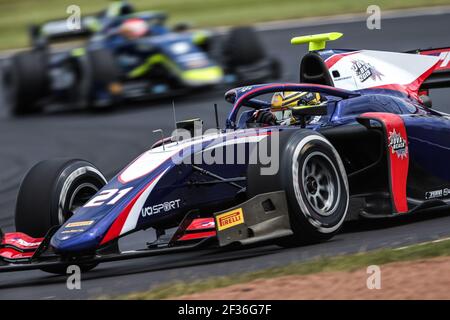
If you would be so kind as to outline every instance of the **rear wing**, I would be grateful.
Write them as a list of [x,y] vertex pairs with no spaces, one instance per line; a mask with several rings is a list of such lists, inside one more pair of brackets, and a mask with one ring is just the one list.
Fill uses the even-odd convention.
[[29,32],[31,43],[34,46],[38,45],[41,41],[50,42],[64,41],[88,37],[89,36],[100,29],[100,22],[96,16],[88,16],[80,18],[80,28],[72,29],[68,27],[67,19],[55,20],[46,22],[41,25],[33,25],[29,28]]
[[86,15],[82,15],[80,18],[80,27],[75,29],[69,27],[68,22],[68,17],[45,22],[40,25],[34,25],[30,27],[29,32],[31,40],[31,44],[34,46],[39,46],[47,44],[48,42],[69,40],[82,37],[87,37],[98,31],[102,28],[102,20],[106,18],[110,19],[119,16],[130,14],[134,12],[134,7],[126,1],[112,1],[106,9],[94,14]]
[[[300,83],[313,83],[331,86],[345,90],[356,91],[369,89],[398,91],[413,99],[420,101],[421,92],[429,90],[424,88],[450,86],[447,67],[442,66],[442,71],[434,73],[440,58],[430,51],[413,51],[405,53],[371,50],[326,49],[326,42],[341,38],[341,33],[333,32],[329,33],[296,37],[290,40],[292,44],[302,44],[309,43],[309,53],[304,56],[300,65]],[[441,49],[438,54],[446,55],[450,49]]]
[[445,48],[429,49],[424,50],[420,49],[413,52],[424,55],[439,57],[439,61],[437,65],[433,71],[430,76],[428,76],[421,86],[421,90],[424,90],[440,88],[450,88],[450,47]]
[[163,24],[167,18],[167,16],[164,12],[156,11],[145,11],[141,12],[113,15],[108,15],[107,12],[102,12],[98,14],[82,17],[80,21],[80,27],[76,29],[70,29],[66,19],[49,21],[41,25],[35,25],[30,28],[30,32],[31,42],[33,46],[38,46],[43,43],[74,40],[75,39],[86,38],[97,32],[103,32],[118,27],[124,20],[132,18],[139,18],[154,24]]

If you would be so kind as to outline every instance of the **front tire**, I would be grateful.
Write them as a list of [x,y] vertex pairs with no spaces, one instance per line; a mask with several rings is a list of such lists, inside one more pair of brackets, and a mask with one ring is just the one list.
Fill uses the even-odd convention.
[[73,213],[77,208],[82,206],[106,184],[106,180],[97,168],[87,161],[72,159],[53,159],[40,162],[29,171],[22,182],[20,187],[16,205],[15,220],[17,231],[25,233],[33,237],[43,237],[54,226],[62,225]]
[[260,174],[261,165],[250,165],[248,171],[248,196],[252,197],[260,193],[283,190],[285,191],[288,204],[291,227],[295,234],[291,237],[280,240],[278,244],[282,246],[294,246],[324,241],[332,238],[339,230],[346,218],[349,200],[349,188],[345,169],[337,152],[328,140],[318,133],[308,130],[294,131],[288,130],[279,134],[279,170],[274,176],[265,176]]
[[[20,186],[15,215],[16,230],[34,237],[44,237],[50,228],[63,224],[74,212],[78,208],[82,206],[106,184],[106,179],[95,166],[86,161],[73,159],[54,159],[40,162],[28,172]],[[62,266],[46,267],[40,270],[56,274],[66,274],[66,267]],[[82,271],[92,270],[97,264],[85,264],[79,266]]]

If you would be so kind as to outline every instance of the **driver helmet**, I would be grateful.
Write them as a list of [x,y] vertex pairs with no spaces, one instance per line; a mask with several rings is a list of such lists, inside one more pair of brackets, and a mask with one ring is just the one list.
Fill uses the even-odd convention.
[[119,28],[119,33],[124,37],[131,40],[139,38],[145,36],[149,31],[149,27],[145,20],[137,18],[131,18],[124,21]]
[[319,93],[311,92],[291,92],[277,92],[273,94],[271,102],[271,111],[279,121],[285,120],[292,117],[292,113],[290,108],[299,107],[313,107],[318,105],[325,100]]

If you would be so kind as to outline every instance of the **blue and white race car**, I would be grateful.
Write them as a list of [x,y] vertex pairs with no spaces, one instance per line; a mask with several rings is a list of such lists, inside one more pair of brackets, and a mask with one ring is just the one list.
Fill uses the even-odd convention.
[[[119,104],[126,100],[146,99],[179,94],[222,84],[240,85],[279,78],[280,72],[280,64],[275,58],[269,57],[254,30],[249,27],[234,28],[223,34],[205,30],[190,30],[187,24],[178,24],[171,28],[165,25],[167,14],[160,12],[135,12],[132,6],[126,0],[112,3],[108,9],[96,15],[83,17],[78,28],[72,29],[66,19],[48,22],[40,26],[33,27],[31,34],[33,49],[19,53],[13,56],[4,68],[4,90],[8,107],[14,115],[38,112],[48,105],[53,105],[73,108],[106,107]],[[50,43],[87,36],[88,41],[82,45],[66,45],[63,49],[50,47]]]

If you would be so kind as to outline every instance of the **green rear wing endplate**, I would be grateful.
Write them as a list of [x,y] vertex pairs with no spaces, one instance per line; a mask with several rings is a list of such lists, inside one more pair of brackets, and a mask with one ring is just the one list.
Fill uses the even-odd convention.
[[326,42],[329,41],[333,41],[338,39],[343,36],[343,34],[338,32],[330,32],[332,33],[327,33],[312,35],[301,36],[292,38],[291,40],[291,44],[296,45],[309,43],[309,51],[313,51],[325,49],[326,47]]

